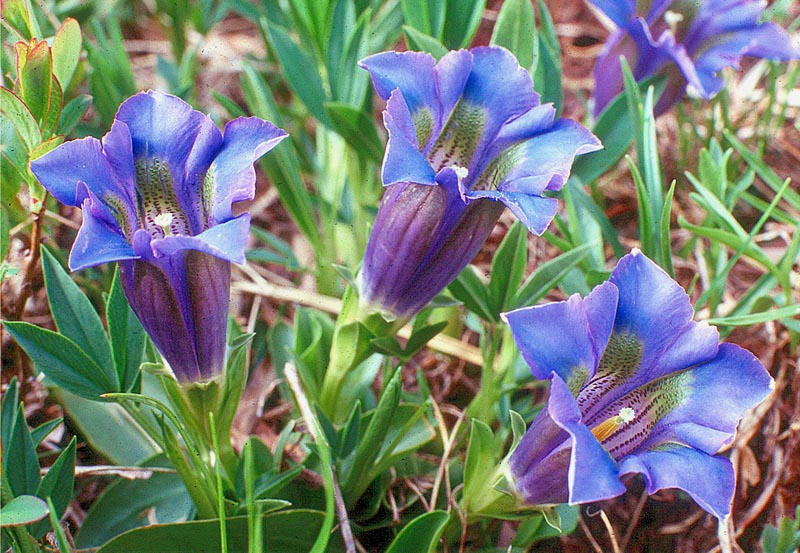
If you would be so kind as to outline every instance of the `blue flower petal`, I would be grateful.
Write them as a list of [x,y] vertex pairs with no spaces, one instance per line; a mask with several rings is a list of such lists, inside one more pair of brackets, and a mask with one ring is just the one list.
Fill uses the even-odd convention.
[[403,94],[400,89],[396,89],[391,95],[387,103],[387,109],[384,115],[384,123],[389,135],[382,171],[382,181],[385,186],[403,182],[408,183],[431,185],[435,184],[435,172],[421,151],[416,138],[413,123]]
[[109,217],[105,207],[91,194],[84,201],[82,207],[83,221],[71,250],[69,260],[70,270],[75,271],[105,263],[129,259],[133,259],[137,257],[127,239],[116,225],[108,222]]
[[669,442],[687,445],[713,455],[732,440],[739,422],[747,410],[761,402],[770,392],[774,383],[768,372],[753,354],[734,344],[720,344],[717,356],[713,359],[690,369],[691,378],[689,382],[685,400],[656,424],[649,438],[641,447],[652,449]]
[[203,252],[218,258],[240,264],[245,262],[244,252],[248,236],[250,221],[250,213],[245,213],[237,217],[212,227],[197,236],[189,236],[183,235],[166,237],[152,240],[150,245],[156,255],[171,256],[183,250],[193,250]]
[[590,3],[598,9],[614,23],[619,28],[625,27],[628,22],[636,14],[636,0],[590,0]]
[[111,167],[103,154],[100,141],[91,137],[67,142],[39,158],[30,161],[31,170],[43,186],[60,202],[72,206],[80,206],[86,196],[80,192],[84,189],[78,186],[81,181],[97,195],[102,197],[106,193],[121,195],[125,192],[119,188],[114,178]]
[[717,330],[704,323],[692,321],[693,311],[689,298],[683,289],[659,267],[637,250],[621,258],[610,279],[620,290],[614,333],[631,334],[643,343],[642,358],[639,371],[629,383],[620,389],[620,393],[671,372],[689,367],[714,358],[717,353],[719,337]]
[[375,53],[359,62],[361,67],[369,71],[375,90],[382,99],[387,100],[395,89],[401,89],[412,114],[424,106],[432,107],[438,104],[435,87],[436,82],[434,68],[436,61],[430,54],[419,52],[392,52]]
[[549,225],[557,211],[558,202],[553,198],[546,198],[522,193],[506,192],[491,190],[479,190],[464,193],[464,197],[470,200],[488,199],[501,202],[512,211],[517,218],[526,226],[529,231],[537,235],[541,235]]
[[572,439],[571,457],[568,476],[569,502],[573,504],[596,501],[618,496],[626,491],[625,485],[620,480],[616,463],[591,432],[581,421],[581,413],[569,387],[558,375],[553,375],[551,379],[550,396],[548,400],[547,409],[554,422],[568,432]]
[[640,473],[644,476],[648,495],[663,489],[676,488],[685,491],[705,510],[721,520],[728,516],[735,487],[735,476],[730,460],[720,456],[713,456],[690,448],[674,445],[660,449],[626,457],[620,461],[620,475]]
[[603,149],[601,143],[593,134],[581,125],[572,120],[560,119],[554,123],[550,129],[531,138],[514,149],[511,154],[514,165],[497,186],[498,190],[504,192],[516,192],[532,194],[539,194],[544,190],[556,191],[561,189],[568,179],[575,156]]
[[[465,110],[482,109],[484,114],[482,127],[471,129],[455,129],[458,134],[467,133],[478,135],[468,167],[469,173],[474,179],[481,174],[490,161],[491,145],[504,125],[523,115],[533,108],[539,105],[539,96],[534,90],[530,75],[505,48],[496,47],[478,47],[472,50],[473,58],[472,69],[466,82],[460,102]],[[498,80],[496,75],[503,75],[503,79]],[[448,132],[449,122],[443,132]],[[456,122],[460,125],[465,122]]]
[[285,132],[268,122],[255,117],[235,119],[226,124],[222,146],[208,171],[206,179],[213,183],[210,187],[211,197],[207,199],[211,225],[224,222],[232,218],[232,203],[253,198],[255,190],[255,171],[253,167],[254,162],[274,147],[287,136]]
[[[536,378],[545,379],[553,372],[574,387],[580,387],[592,375],[608,341],[617,304],[618,290],[614,284],[604,283],[593,290],[584,300],[576,294],[564,301],[520,309],[502,314],[520,351]],[[573,384],[575,377],[582,380]]]

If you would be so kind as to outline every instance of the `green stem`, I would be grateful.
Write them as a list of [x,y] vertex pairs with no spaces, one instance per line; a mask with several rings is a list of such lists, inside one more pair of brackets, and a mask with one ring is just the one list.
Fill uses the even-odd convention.
[[466,416],[467,420],[474,418],[482,421],[489,425],[493,424],[496,414],[494,404],[501,394],[500,387],[505,371],[495,366],[501,342],[501,334],[495,325],[487,324],[484,329],[481,341],[481,348],[483,359],[481,370],[481,384],[479,390],[468,407]]
[[227,540],[227,532],[224,495],[222,475],[222,464],[219,452],[219,442],[217,436],[213,412],[209,412],[208,417],[213,443],[213,448],[216,455],[215,470],[217,505],[217,509],[219,516],[221,553],[228,553]]

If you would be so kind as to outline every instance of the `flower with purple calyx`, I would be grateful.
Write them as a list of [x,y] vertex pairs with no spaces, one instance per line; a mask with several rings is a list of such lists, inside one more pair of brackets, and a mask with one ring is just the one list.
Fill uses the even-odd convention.
[[555,214],[558,202],[545,193],[559,190],[567,180],[574,156],[601,149],[598,139],[575,121],[556,119],[552,104],[541,105],[529,74],[522,68],[511,53],[499,46],[449,52],[437,63],[431,55],[418,52],[385,52],[365,58],[360,65],[369,71],[377,94],[387,102],[383,118],[389,137],[381,174],[386,190],[369,239],[359,277],[361,304],[365,310],[395,317],[397,322],[407,321],[449,284],[477,253],[497,221],[505,205],[533,232],[541,235]]
[[69,268],[77,270],[115,261],[119,263],[121,285],[137,317],[180,382],[209,381],[224,370],[231,262],[243,263],[250,218],[248,213],[234,215],[231,204],[253,198],[255,187],[254,162],[278,144],[287,135],[272,124],[255,117],[235,119],[226,125],[223,136],[211,119],[176,97],[156,90],[134,95],[121,105],[110,131],[100,140],[91,137],[67,142],[29,164],[41,184],[61,203],[82,208],[83,222],[70,253]]
[[721,520],[729,514],[736,481],[731,461],[717,453],[733,439],[740,418],[768,395],[775,384],[756,356],[734,344],[720,344],[716,328],[692,320],[693,311],[687,294],[664,271],[637,250],[621,259],[608,281],[594,289],[585,299],[575,295],[565,301],[521,309],[504,314],[517,345],[536,378],[551,380],[550,397],[506,462],[506,473],[519,503],[529,505],[593,502],[617,496],[625,492],[624,477],[642,473],[648,494],[667,488],[678,488],[689,494],[700,506]]
[[664,75],[667,79],[666,87],[654,110],[656,116],[663,114],[683,97],[688,84],[703,98],[709,99],[722,89],[723,81],[720,73],[724,67],[738,68],[741,57],[748,56],[784,61],[800,58],[800,52],[786,32],[774,23],[759,21],[766,3],[758,0],[702,0],[698,1],[676,0],[589,0],[606,17],[614,27],[594,68],[595,87],[593,93],[595,114],[599,114],[624,87],[619,57],[625,57],[637,82],[651,75]]

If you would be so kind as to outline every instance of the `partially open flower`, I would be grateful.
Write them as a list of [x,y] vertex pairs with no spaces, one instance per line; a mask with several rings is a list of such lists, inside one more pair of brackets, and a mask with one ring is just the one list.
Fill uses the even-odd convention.
[[749,352],[733,344],[719,344],[716,328],[693,321],[689,297],[665,272],[638,251],[621,258],[610,279],[583,299],[576,295],[565,301],[513,311],[504,315],[522,355],[537,378],[551,380],[550,398],[508,459],[508,471],[519,502],[529,505],[590,502],[613,497],[625,492],[624,476],[642,473],[648,494],[666,488],[682,488],[702,507],[720,519],[728,516],[736,480],[730,460],[716,453],[733,439],[740,417],[768,395],[774,382],[759,361]]
[[32,171],[49,192],[64,204],[82,207],[83,221],[70,254],[70,269],[76,270],[118,260],[123,288],[131,306],[179,381],[189,382],[211,379],[224,368],[231,262],[242,263],[250,222],[249,213],[233,216],[232,203],[253,198],[255,182],[253,163],[287,135],[270,123],[257,118],[240,118],[228,123],[222,135],[211,119],[175,96],[151,90],[129,98],[120,107],[110,131],[101,141],[91,137],[68,142],[30,163]]
[[652,75],[667,76],[667,86],[655,108],[656,116],[662,114],[683,97],[688,83],[702,97],[709,99],[721,90],[723,83],[720,73],[724,67],[738,68],[741,57],[750,56],[782,61],[797,59],[800,54],[785,31],[775,24],[759,21],[766,2],[758,0],[702,0],[698,1],[676,0],[589,0],[593,5],[609,19],[614,28],[594,68],[595,87],[593,93],[595,113],[599,113],[624,88],[619,58],[625,56],[637,81]]
[[555,214],[558,202],[544,193],[559,190],[567,180],[574,156],[601,148],[597,139],[577,122],[556,118],[552,104],[541,105],[530,77],[509,51],[499,47],[481,47],[447,53],[438,63],[430,55],[417,52],[387,52],[368,57],[360,63],[369,71],[377,93],[387,102],[383,120],[390,136],[381,173],[386,190],[368,243],[360,275],[362,305],[369,309],[389,313],[402,322],[409,319],[455,278],[482,246],[506,205],[533,233],[542,234]]

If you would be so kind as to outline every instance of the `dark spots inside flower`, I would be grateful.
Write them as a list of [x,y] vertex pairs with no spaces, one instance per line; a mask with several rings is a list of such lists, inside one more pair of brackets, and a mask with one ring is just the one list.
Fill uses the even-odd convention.
[[677,407],[685,400],[691,383],[692,376],[690,371],[681,371],[650,382],[639,387],[607,406],[586,423],[593,428],[602,425],[604,421],[628,409],[636,415],[609,433],[604,434],[602,439],[598,438],[614,459],[619,459],[632,452],[648,438],[656,424]]
[[588,369],[584,367],[577,367],[572,371],[567,380],[566,384],[573,396],[577,396],[579,392],[588,379],[589,373]]
[[135,217],[129,210],[128,204],[115,195],[107,194],[103,198],[103,202],[109,210],[112,216],[123,233],[125,237],[131,240],[133,230],[132,227]]
[[642,357],[642,344],[634,335],[613,333],[610,337],[607,345],[594,376],[578,394],[577,401],[582,412],[594,416],[595,407],[602,404],[603,399],[609,391],[616,388],[635,374],[639,369]]
[[522,146],[518,144],[507,149],[490,163],[472,188],[474,190],[495,190],[514,166],[518,165],[519,159],[519,153]]
[[187,218],[176,196],[173,179],[167,164],[155,158],[142,158],[135,162],[137,208],[140,227],[148,231],[153,238],[162,238],[169,235],[192,235]]
[[485,111],[481,108],[472,106],[460,101],[456,106],[443,130],[433,146],[429,155],[430,163],[437,173],[441,168],[454,166],[469,167],[474,153],[485,125]]

